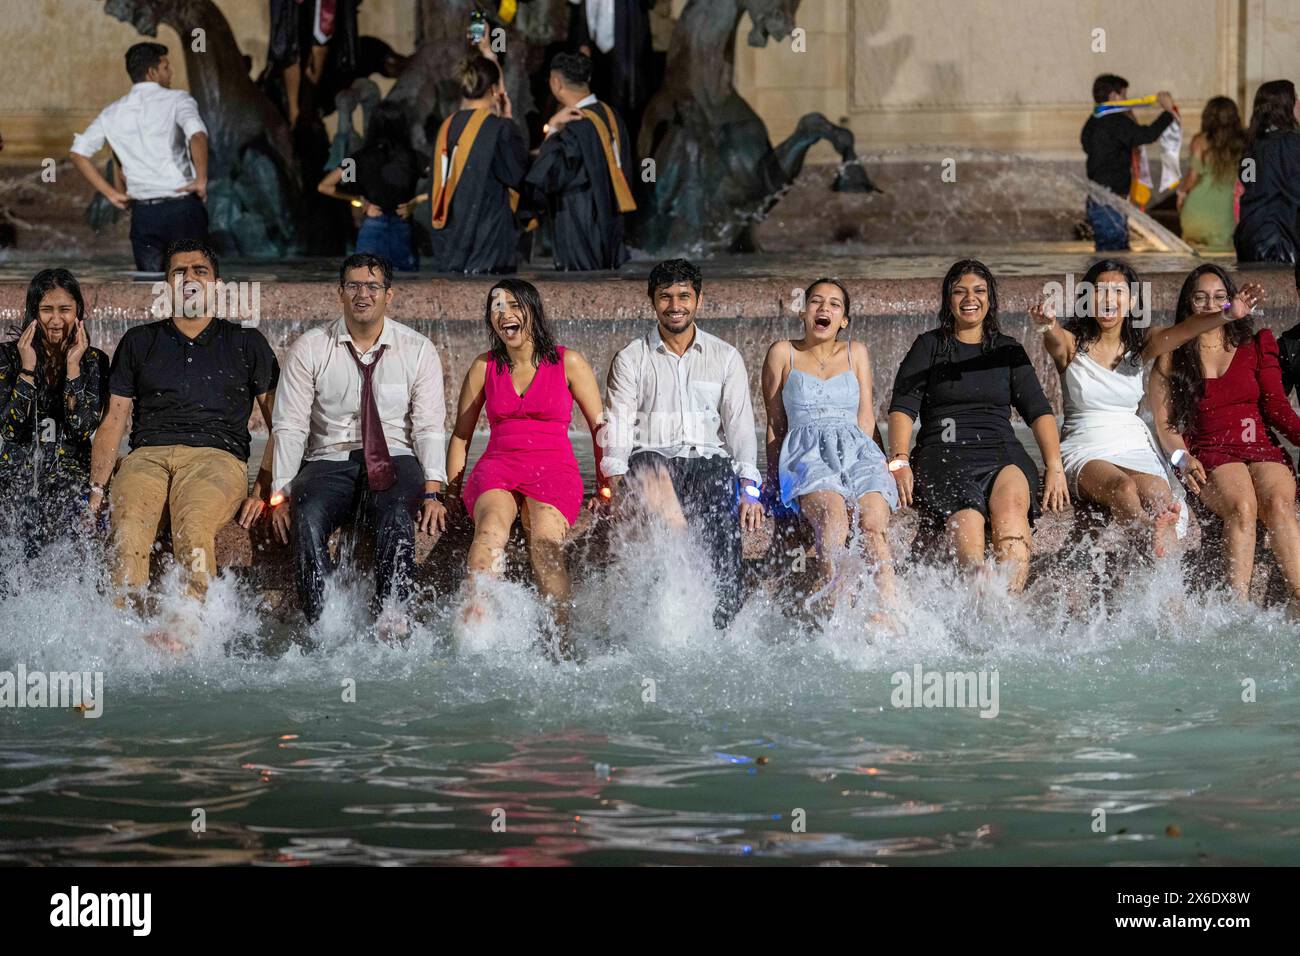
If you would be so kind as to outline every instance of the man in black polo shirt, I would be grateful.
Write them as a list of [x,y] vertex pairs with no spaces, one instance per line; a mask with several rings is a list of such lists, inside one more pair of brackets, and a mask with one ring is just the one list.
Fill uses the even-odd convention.
[[[115,350],[110,371],[108,411],[95,436],[91,454],[89,506],[93,516],[102,507],[107,482],[112,475],[110,517],[114,552],[113,585],[138,594],[148,583],[150,557],[166,507],[169,513],[174,555],[186,575],[191,595],[202,598],[215,565],[215,533],[239,511],[240,523],[247,527],[260,515],[269,484],[272,449],[269,443],[253,493],[249,494],[246,466],[250,451],[249,419],[256,400],[269,427],[279,369],[274,353],[259,330],[211,316],[209,289],[219,277],[216,253],[199,239],[174,241],[165,252],[164,268],[175,292],[173,317],[128,329]],[[131,449],[113,475],[117,452],[128,421],[132,420]]]

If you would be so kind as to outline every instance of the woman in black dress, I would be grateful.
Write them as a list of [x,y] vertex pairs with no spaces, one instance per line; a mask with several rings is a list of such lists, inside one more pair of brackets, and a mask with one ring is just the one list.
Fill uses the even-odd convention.
[[[922,520],[917,541],[932,539],[945,530],[961,568],[980,567],[985,562],[986,536],[991,538],[995,559],[1009,569],[1009,589],[1019,592],[1026,582],[1032,539],[1031,525],[1044,508],[1057,511],[1069,502],[1055,417],[1021,343],[999,331],[996,286],[988,267],[974,259],[955,262],[943,281],[938,327],[917,337],[896,376],[889,414],[890,467],[898,486],[902,507],[916,503]],[[1014,434],[1011,423],[1012,406],[1031,427],[1048,469],[1041,484],[1036,467]],[[922,424],[913,455],[908,454],[914,423],[919,414]]]
[[1240,218],[1233,237],[1239,262],[1297,262],[1300,224],[1300,108],[1294,84],[1289,80],[1276,80],[1263,83],[1255,94],[1240,175],[1243,190],[1240,200]]
[[91,438],[107,406],[108,358],[102,351],[89,346],[84,325],[84,301],[76,278],[65,269],[46,269],[36,275],[28,287],[24,322],[16,340],[0,344],[0,512],[6,533],[18,535],[24,542],[28,558],[34,557],[43,543],[73,525],[84,509],[83,498],[87,491]]

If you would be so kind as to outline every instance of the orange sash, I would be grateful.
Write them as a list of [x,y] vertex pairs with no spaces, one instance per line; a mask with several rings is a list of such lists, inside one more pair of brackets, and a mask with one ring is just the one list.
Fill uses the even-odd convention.
[[605,103],[598,103],[604,112],[604,120],[592,109],[582,109],[583,115],[592,122],[600,140],[607,164],[612,185],[621,214],[635,211],[637,207],[621,164],[621,156],[617,121],[611,109]]
[[[434,154],[434,176],[432,190],[432,229],[441,230],[446,226],[453,197],[464,169],[468,162],[474,142],[491,110],[482,107],[473,111],[453,151],[448,153],[449,132],[456,113],[444,120],[438,132]],[[512,213],[518,208],[519,196],[516,190],[509,190]]]

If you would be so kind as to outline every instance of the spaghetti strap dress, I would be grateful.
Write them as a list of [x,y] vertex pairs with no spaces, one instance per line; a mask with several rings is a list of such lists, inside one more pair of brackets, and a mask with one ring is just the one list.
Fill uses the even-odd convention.
[[799,496],[815,492],[831,491],[843,496],[851,509],[867,493],[876,492],[883,496],[893,512],[899,507],[897,485],[889,472],[883,453],[873,440],[861,430],[857,421],[861,389],[852,367],[852,347],[849,348],[849,370],[825,380],[793,368],[793,350],[790,346],[790,369],[781,395],[789,427],[781,448],[778,468],[782,503],[797,510]]
[[1157,446],[1151,428],[1139,417],[1138,408],[1145,393],[1144,374],[1150,366],[1132,362],[1132,353],[1126,354],[1116,369],[1107,368],[1082,351],[1077,352],[1062,376],[1064,418],[1060,449],[1065,473],[1073,500],[1079,500],[1078,479],[1085,466],[1093,460],[1105,461],[1127,470],[1163,478],[1169,486],[1173,500],[1183,504],[1176,525],[1177,536],[1182,539],[1187,533],[1189,509],[1185,505],[1185,495],[1180,481]]
[[999,474],[1006,466],[1015,466],[1023,473],[1030,491],[1027,516],[1031,524],[1040,516],[1040,479],[1037,467],[1013,431],[1011,420],[1013,406],[1027,424],[1052,411],[1024,347],[1013,337],[1001,333],[988,345],[963,343],[935,328],[917,337],[902,363],[895,380],[890,410],[922,421],[911,461],[917,510],[929,536],[958,510],[976,509],[987,521],[989,499]]
[[555,506],[572,526],[580,513],[585,489],[569,435],[573,399],[567,383],[564,362],[564,347],[558,347],[559,361],[539,365],[534,379],[521,397],[515,390],[509,369],[489,358],[485,378],[485,406],[490,428],[489,444],[466,480],[462,496],[467,511],[472,517],[476,501],[485,491],[499,489],[519,493],[528,498]]
[[1221,377],[1204,380],[1202,395],[1197,403],[1193,426],[1186,431],[1184,438],[1191,452],[1209,472],[1222,465],[1234,462],[1273,462],[1294,466],[1273,432],[1279,431],[1294,444],[1300,445],[1300,420],[1282,389],[1278,344],[1272,332],[1265,328],[1235,350],[1225,373]]

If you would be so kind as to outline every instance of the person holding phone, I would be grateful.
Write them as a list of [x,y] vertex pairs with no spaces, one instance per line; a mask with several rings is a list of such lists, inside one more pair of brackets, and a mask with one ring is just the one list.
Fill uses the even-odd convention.
[[0,514],[7,532],[23,540],[29,560],[61,529],[71,527],[87,490],[92,436],[107,404],[108,358],[104,352],[90,346],[84,324],[85,304],[77,279],[67,269],[42,269],[28,285],[23,323],[16,340],[0,344]]

